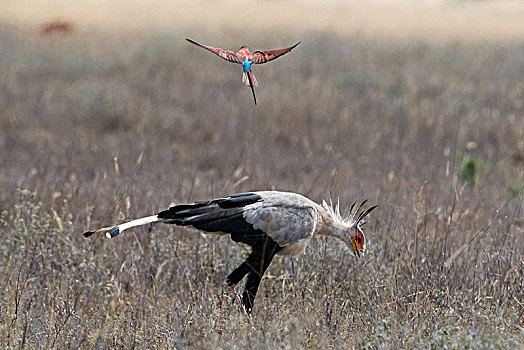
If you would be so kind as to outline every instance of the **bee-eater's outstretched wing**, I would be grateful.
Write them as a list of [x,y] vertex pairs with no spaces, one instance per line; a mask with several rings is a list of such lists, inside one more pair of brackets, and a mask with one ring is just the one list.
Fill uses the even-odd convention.
[[286,48],[273,50],[263,51],[256,51],[253,53],[254,57],[251,63],[254,64],[262,64],[268,62],[277,58],[289,52],[298,45],[301,43],[299,41],[298,43],[290,47]]
[[202,45],[190,39],[186,38],[186,40],[192,44],[205,49],[230,62],[241,64],[243,62],[242,60],[235,51],[211,47],[210,46]]

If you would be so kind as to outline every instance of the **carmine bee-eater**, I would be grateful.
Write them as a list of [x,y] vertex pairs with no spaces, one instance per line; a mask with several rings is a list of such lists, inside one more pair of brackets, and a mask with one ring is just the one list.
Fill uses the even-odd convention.
[[262,64],[273,60],[289,52],[298,45],[300,44],[300,42],[290,47],[281,49],[250,52],[246,46],[242,46],[239,51],[229,50],[202,45],[190,39],[186,38],[187,41],[197,46],[205,49],[230,62],[242,64],[243,68],[243,76],[242,81],[251,88],[253,94],[255,105],[257,104],[256,98],[254,90],[254,86],[258,86],[258,83],[251,69],[252,64]]

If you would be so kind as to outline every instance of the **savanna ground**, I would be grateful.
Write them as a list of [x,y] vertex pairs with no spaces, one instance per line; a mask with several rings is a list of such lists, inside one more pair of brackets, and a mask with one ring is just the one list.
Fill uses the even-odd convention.
[[[0,25],[0,343],[3,348],[219,348],[522,348],[524,344],[524,76],[521,19],[523,9],[513,2],[493,12],[490,4],[430,3],[427,12],[410,12],[409,2],[384,3],[385,9],[404,12],[390,18],[376,1],[369,11],[365,6],[298,2],[291,8],[280,1],[260,4],[265,19],[255,18],[255,30],[245,30],[245,20],[230,22],[236,3],[228,2],[222,8],[206,3],[187,4],[159,2],[157,9],[136,1],[120,10],[114,0],[106,2],[47,2],[34,7],[23,1],[9,4]],[[345,206],[363,197],[379,205],[364,228],[369,242],[366,257],[356,262],[338,242],[321,237],[314,240],[304,255],[294,259],[276,258],[263,281],[251,317],[245,316],[233,294],[223,294],[222,281],[249,251],[232,243],[228,237],[208,236],[183,228],[165,226],[143,227],[113,239],[82,237],[84,231],[157,212],[169,205],[236,192],[266,189],[297,191],[317,201],[331,196]],[[254,69],[259,81],[257,108],[253,104],[251,92],[240,83],[241,69],[186,43],[184,37],[223,47],[277,48],[303,41],[290,55]],[[75,25],[72,33],[40,36],[39,24],[59,13]],[[482,29],[475,30],[475,15],[483,21]]]

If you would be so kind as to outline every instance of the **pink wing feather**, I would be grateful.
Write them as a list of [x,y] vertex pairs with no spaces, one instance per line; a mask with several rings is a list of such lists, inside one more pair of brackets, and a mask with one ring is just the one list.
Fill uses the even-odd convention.
[[230,62],[242,64],[242,60],[235,51],[211,47],[210,46],[202,45],[190,39],[186,38],[186,40],[192,44],[205,49]]
[[262,64],[268,62],[277,58],[289,52],[293,49],[298,45],[301,43],[299,41],[298,43],[290,47],[286,48],[273,50],[263,51],[256,51],[253,53],[254,57],[251,63],[254,64]]

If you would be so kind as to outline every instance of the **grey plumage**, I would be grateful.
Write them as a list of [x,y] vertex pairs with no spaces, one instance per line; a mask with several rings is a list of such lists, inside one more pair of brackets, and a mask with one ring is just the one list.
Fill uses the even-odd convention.
[[87,238],[94,233],[104,233],[112,239],[129,228],[150,223],[160,222],[182,226],[191,226],[202,231],[229,235],[233,241],[247,244],[253,248],[247,260],[231,273],[225,281],[233,287],[247,274],[248,276],[243,297],[243,304],[248,312],[251,311],[261,278],[275,255],[295,256],[301,254],[314,234],[321,234],[335,237],[343,241],[358,259],[365,249],[364,235],[360,227],[361,220],[371,212],[376,206],[371,207],[365,211],[359,212],[367,201],[363,201],[353,213],[356,201],[351,207],[347,218],[342,218],[338,205],[334,208],[323,201],[322,206],[299,194],[287,192],[271,191],[240,193],[190,204],[176,205],[155,215],[123,223],[118,225],[84,233]]

